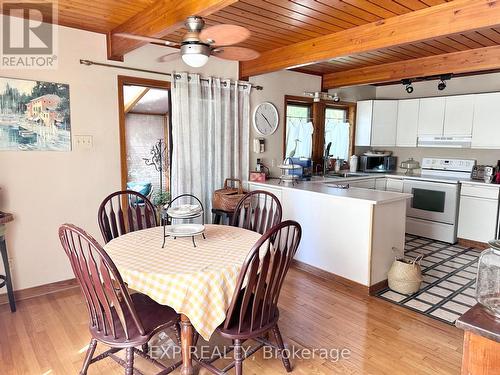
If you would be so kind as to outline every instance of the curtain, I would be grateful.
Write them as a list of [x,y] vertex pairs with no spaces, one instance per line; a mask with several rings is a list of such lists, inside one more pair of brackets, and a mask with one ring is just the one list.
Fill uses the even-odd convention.
[[350,134],[349,131],[350,125],[349,123],[334,119],[327,119],[325,123],[325,147],[329,142],[333,142],[329,153],[335,158],[339,158],[344,160],[348,160]]
[[238,178],[245,181],[249,170],[249,143],[250,97],[251,85],[241,82],[231,85],[231,81],[218,78],[201,79],[198,74],[174,73],[172,89],[172,155],[171,188],[172,198],[184,193],[193,194],[203,202],[207,221],[211,214],[211,199],[213,191],[222,187],[225,178]]
[[286,157],[303,157],[310,158],[312,155],[312,136],[314,129],[313,124],[305,118],[295,118],[287,117],[286,136],[286,151],[285,153]]

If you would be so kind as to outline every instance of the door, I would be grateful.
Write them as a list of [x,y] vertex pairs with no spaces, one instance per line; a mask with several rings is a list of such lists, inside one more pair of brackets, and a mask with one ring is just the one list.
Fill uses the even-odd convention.
[[420,99],[408,99],[406,100],[400,100],[398,104],[396,139],[396,146],[401,147],[417,147],[417,138],[418,120]]
[[357,101],[356,119],[355,146],[370,146],[371,136],[372,118],[373,100]]
[[169,130],[170,108],[170,83],[133,77],[118,76],[119,99],[121,167],[122,177],[122,190],[127,189],[137,191],[147,196],[155,204],[165,204],[170,190],[170,134]]
[[420,219],[434,221],[453,225],[456,221],[458,193],[458,185],[425,181],[405,180],[403,184],[403,192],[408,193],[413,195],[412,199],[409,199],[407,205],[407,216]]
[[461,196],[460,200],[460,204],[458,228],[458,237],[465,239],[482,242],[487,242],[496,238],[497,220],[498,204],[498,200],[467,196]]
[[496,149],[500,148],[500,93],[475,94],[473,126],[472,135],[472,148],[489,148]]
[[452,96],[446,97],[445,103],[445,112],[443,136],[469,136],[472,134],[472,130],[474,110],[474,95],[461,95],[457,96]]
[[445,97],[435,97],[433,98],[426,98],[420,99],[418,123],[418,135],[429,135],[440,136],[443,134],[443,130],[445,107]]
[[371,141],[371,146],[395,146],[396,142],[396,130],[398,107],[398,100],[375,100],[373,103],[372,130]]

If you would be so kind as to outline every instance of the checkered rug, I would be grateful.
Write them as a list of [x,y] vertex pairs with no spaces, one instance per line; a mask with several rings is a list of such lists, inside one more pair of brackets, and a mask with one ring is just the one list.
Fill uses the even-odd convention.
[[378,297],[441,321],[453,325],[456,319],[470,308],[476,304],[475,295],[475,281],[480,251],[462,246],[449,244],[421,237],[406,235],[405,256],[409,258],[414,258],[421,254],[425,256],[421,262],[423,277],[423,282],[420,290],[412,295],[406,295],[400,294],[387,288],[377,293]]

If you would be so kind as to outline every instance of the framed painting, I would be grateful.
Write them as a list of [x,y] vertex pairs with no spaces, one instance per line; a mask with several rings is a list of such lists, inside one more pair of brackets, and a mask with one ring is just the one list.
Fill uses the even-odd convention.
[[70,96],[68,84],[30,80],[7,78],[0,77],[0,151],[71,151]]

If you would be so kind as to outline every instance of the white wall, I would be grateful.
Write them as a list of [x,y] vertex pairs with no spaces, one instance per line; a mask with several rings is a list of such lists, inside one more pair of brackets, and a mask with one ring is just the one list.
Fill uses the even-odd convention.
[[376,87],[376,99],[393,99],[414,98],[436,96],[443,96],[459,94],[464,94],[488,92],[500,91],[500,73],[487,74],[453,78],[450,80],[446,81],[447,86],[445,90],[441,91],[437,90],[438,80],[417,82],[413,83],[414,91],[412,94],[408,94],[405,90],[402,84],[383,86]]
[[[104,62],[106,58],[106,43],[104,35],[61,27],[59,33],[59,66],[57,70],[0,70],[0,76],[60,82],[69,84],[70,90],[72,135],[93,135],[94,149],[84,151],[75,149],[71,152],[0,152],[0,210],[14,213],[15,221],[7,227],[7,246],[13,262],[14,289],[21,289],[66,279],[73,277],[68,261],[60,245],[57,234],[58,226],[66,221],[84,228],[102,242],[97,223],[97,208],[102,199],[111,192],[120,188],[120,168],[117,81],[117,74],[165,80],[170,80],[167,76],[141,73],[95,66],[88,67],[79,64],[80,58]],[[127,55],[125,65],[167,72],[186,71],[187,67],[178,60],[167,63],[155,63],[155,58],[171,50],[163,47],[148,45]],[[211,75],[237,79],[238,63],[211,58],[206,66],[201,69],[188,69],[193,72],[199,71],[206,76]]]
[[[279,176],[280,171],[276,166],[280,164],[283,160],[283,138],[285,117],[284,98],[285,95],[303,96],[304,91],[316,92],[314,91],[321,91],[321,77],[292,71],[280,71],[252,77],[248,80],[257,85],[261,85],[265,88],[260,91],[254,90],[252,95],[251,112],[252,114],[256,105],[265,101],[269,101],[277,107],[279,114],[279,125],[277,130],[272,136],[265,137],[265,152],[260,154],[254,153],[251,146],[250,155],[250,169],[254,171],[257,158],[262,159],[262,162],[271,169],[271,176]],[[252,121],[250,136],[250,142],[252,146],[253,138],[261,138],[261,136],[255,132]]]

